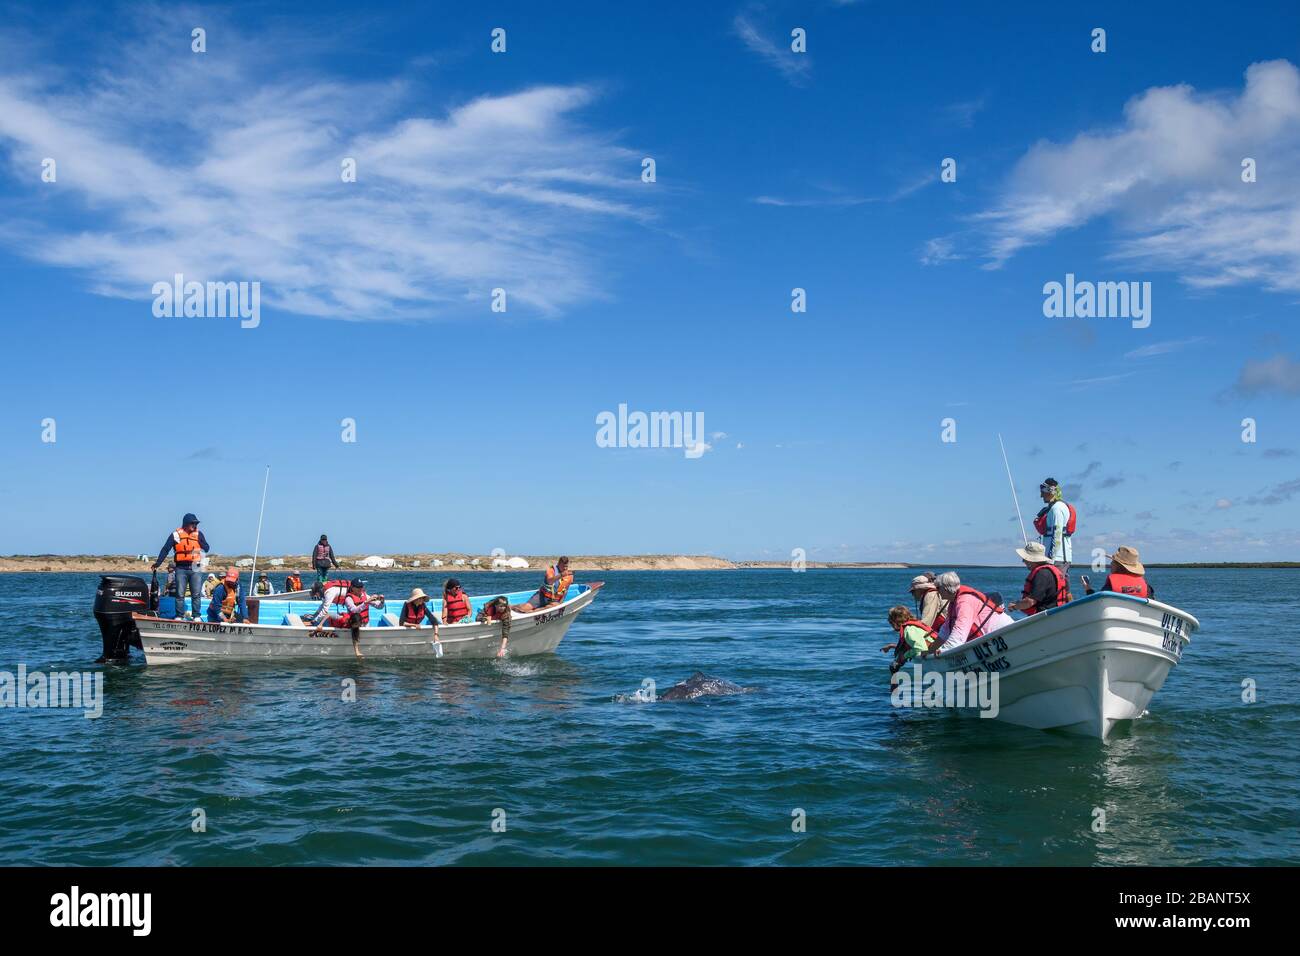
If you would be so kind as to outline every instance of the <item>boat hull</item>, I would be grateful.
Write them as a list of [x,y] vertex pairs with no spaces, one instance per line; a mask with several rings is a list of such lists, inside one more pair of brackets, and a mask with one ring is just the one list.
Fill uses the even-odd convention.
[[1083,599],[1022,620],[923,663],[928,671],[998,674],[996,719],[1036,729],[1052,729],[1104,739],[1119,723],[1141,717],[1181,656],[1199,622],[1188,613],[1156,601],[1101,591]]
[[[501,644],[500,622],[469,622],[439,626],[439,642],[433,642],[433,627],[405,628],[386,624],[361,628],[355,643],[350,629],[326,628],[317,637],[305,626],[260,623],[224,624],[167,619],[135,614],[135,621],[148,665],[164,665],[215,659],[309,659],[332,658],[419,659],[470,659],[495,658]],[[589,585],[562,604],[532,613],[514,613],[507,653],[513,658],[554,652],[579,612],[593,601],[601,583]]]

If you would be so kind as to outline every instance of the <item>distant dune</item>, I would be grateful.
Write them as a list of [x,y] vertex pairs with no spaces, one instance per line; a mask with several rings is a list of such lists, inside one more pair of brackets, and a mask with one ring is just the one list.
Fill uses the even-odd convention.
[[[790,562],[733,561],[707,555],[654,554],[650,555],[571,555],[571,566],[574,571],[721,570],[764,568],[789,569]],[[0,555],[0,572],[103,572],[149,574],[153,556],[143,561],[136,556],[122,555]],[[358,563],[371,555],[362,554],[339,556],[342,571],[359,571],[369,575],[386,571],[435,570],[441,572],[491,570],[492,556],[452,553],[439,554],[388,554],[379,556],[394,559],[392,568],[363,567]],[[257,568],[282,577],[294,568],[305,573],[311,569],[307,555],[265,555],[258,558]],[[904,568],[910,565],[896,563],[842,563],[807,562],[807,568]],[[251,559],[252,555],[209,555],[208,571],[213,572]],[[532,570],[539,570],[554,561],[558,555],[523,556]]]

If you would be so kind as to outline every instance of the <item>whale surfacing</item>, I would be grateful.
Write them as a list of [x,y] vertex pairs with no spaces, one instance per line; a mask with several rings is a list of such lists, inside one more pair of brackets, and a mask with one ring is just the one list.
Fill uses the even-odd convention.
[[724,696],[749,693],[754,689],[744,687],[723,679],[709,676],[697,670],[690,677],[657,695],[657,699],[663,701],[690,701],[703,697]]

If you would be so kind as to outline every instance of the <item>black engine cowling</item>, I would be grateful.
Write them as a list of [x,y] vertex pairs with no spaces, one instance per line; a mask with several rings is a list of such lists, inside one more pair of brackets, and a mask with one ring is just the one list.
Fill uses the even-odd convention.
[[157,584],[149,585],[141,578],[121,575],[106,575],[101,577],[94,606],[94,615],[100,627],[103,640],[103,655],[95,663],[128,660],[131,645],[142,650],[140,635],[131,614],[135,612],[146,613],[157,609]]

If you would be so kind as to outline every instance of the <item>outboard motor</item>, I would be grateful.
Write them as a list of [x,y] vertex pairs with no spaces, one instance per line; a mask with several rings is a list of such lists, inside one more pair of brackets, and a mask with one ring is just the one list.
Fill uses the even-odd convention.
[[153,586],[147,586],[142,578],[120,575],[104,575],[99,585],[94,606],[94,615],[100,627],[103,640],[103,655],[95,663],[128,660],[130,646],[143,650],[139,633],[131,613],[151,611],[156,608],[156,574]]

